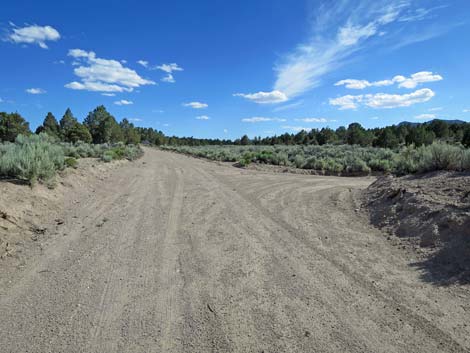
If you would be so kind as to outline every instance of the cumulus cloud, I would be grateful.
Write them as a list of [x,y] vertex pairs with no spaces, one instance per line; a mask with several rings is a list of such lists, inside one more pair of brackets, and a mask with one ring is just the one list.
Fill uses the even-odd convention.
[[202,116],[197,116],[196,119],[199,120],[210,120],[210,117],[206,115],[200,115]]
[[183,106],[188,107],[190,107],[194,109],[203,109],[208,107],[208,104],[200,102],[195,101],[195,102],[184,103]]
[[256,103],[263,104],[276,103],[280,103],[288,100],[286,94],[278,90],[274,90],[270,92],[265,92],[261,91],[256,93],[247,94],[241,93],[237,93],[233,94],[234,96],[241,97]]
[[124,105],[132,105],[133,103],[133,102],[128,100],[122,99],[123,100],[115,101],[114,104],[117,105],[121,106]]
[[44,94],[47,92],[43,89],[39,88],[28,88],[30,89],[26,89],[26,91],[27,93],[36,95],[40,94]]
[[300,119],[295,119],[295,121],[300,121],[308,123],[324,123],[328,122],[328,120],[324,118],[298,118]]
[[426,102],[436,95],[432,90],[425,88],[426,89],[421,89],[411,93],[402,95],[398,94],[388,94],[382,93],[362,95],[348,95],[336,98],[333,98],[329,100],[330,105],[338,106],[340,110],[351,109],[357,109],[361,104],[376,109],[386,109],[410,106],[414,104]]
[[421,114],[414,117],[414,118],[418,120],[426,120],[435,119],[436,117],[436,115],[434,114]]
[[443,77],[437,74],[433,74],[432,72],[424,71],[423,71],[411,75],[409,78],[406,78],[400,82],[399,87],[401,87],[411,89],[415,88],[418,84],[425,83],[439,81],[443,79]]
[[366,80],[351,79],[347,79],[341,80],[335,83],[335,86],[340,86],[344,85],[347,89],[357,89],[361,90],[370,87],[377,87],[393,85],[393,84],[398,83],[398,87],[403,88],[407,88],[411,89],[416,87],[418,84],[430,82],[439,81],[443,79],[443,77],[437,74],[430,72],[426,71],[422,71],[411,75],[410,77],[406,77],[402,75],[397,75],[390,79],[383,80],[379,81],[370,82]]
[[56,41],[60,39],[60,33],[54,28],[50,26],[43,26],[33,25],[22,27],[18,27],[13,24],[10,24],[13,26],[12,31],[8,35],[8,40],[15,43],[30,44],[35,44],[39,45],[42,49],[47,49],[48,47],[46,43],[48,41]]
[[74,74],[79,77],[81,81],[74,81],[65,85],[65,87],[76,90],[83,90],[105,92],[130,92],[141,86],[148,85],[154,85],[155,82],[143,78],[135,71],[122,65],[122,63],[116,60],[98,58],[94,52],[89,52],[79,49],[70,49],[68,55],[74,58],[79,64],[74,70]]
[[[148,67],[149,63],[148,61],[144,60],[138,60],[137,63],[142,66],[146,68]],[[121,62],[126,63],[125,61],[121,61]]]
[[285,122],[286,120],[287,119],[279,118],[261,117],[252,117],[250,118],[246,118],[242,119],[242,122],[252,123],[267,122]]

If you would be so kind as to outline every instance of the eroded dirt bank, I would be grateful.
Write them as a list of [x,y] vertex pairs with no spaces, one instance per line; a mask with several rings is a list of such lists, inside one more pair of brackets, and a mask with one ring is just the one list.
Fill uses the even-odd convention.
[[381,232],[370,225],[366,212],[361,209],[359,194],[375,180],[370,178],[346,178],[270,173],[228,167],[171,153],[147,149],[143,158],[114,170],[91,192],[77,193],[76,206],[57,212],[64,221],[59,236],[51,239],[41,254],[34,254],[20,267],[7,271],[0,266],[0,339],[2,351],[13,352],[359,352],[467,352],[470,348],[470,296],[466,286],[438,286],[422,279],[423,270],[413,265],[417,260],[391,244]]
[[383,229],[399,237],[420,256],[422,260],[420,265],[424,270],[426,280],[441,284],[461,283],[470,284],[470,173],[442,172],[436,172],[423,175],[400,177],[389,176],[380,178],[369,187],[365,193],[365,202],[370,211],[372,222]]

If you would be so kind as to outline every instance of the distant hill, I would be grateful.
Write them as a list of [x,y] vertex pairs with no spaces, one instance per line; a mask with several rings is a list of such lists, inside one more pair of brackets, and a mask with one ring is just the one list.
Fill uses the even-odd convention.
[[451,125],[458,124],[464,124],[467,122],[460,120],[451,120],[437,119],[433,119],[433,120],[421,123],[419,122],[412,122],[404,121],[399,123],[398,126],[406,125],[409,126],[418,126],[422,124],[427,125],[425,124],[429,124],[434,121],[443,121]]

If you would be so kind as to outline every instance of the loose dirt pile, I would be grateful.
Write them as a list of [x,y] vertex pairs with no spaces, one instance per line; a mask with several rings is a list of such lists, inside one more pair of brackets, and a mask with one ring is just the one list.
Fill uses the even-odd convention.
[[365,193],[365,201],[369,209],[372,223],[393,233],[405,241],[426,259],[422,264],[434,281],[445,283],[463,282],[467,284],[470,280],[470,173],[437,172],[419,176],[394,177],[390,176],[381,177],[368,188]]

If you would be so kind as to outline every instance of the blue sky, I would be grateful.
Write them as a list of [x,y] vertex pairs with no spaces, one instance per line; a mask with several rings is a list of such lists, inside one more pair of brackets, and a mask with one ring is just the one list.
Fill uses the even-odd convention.
[[77,1],[17,1],[3,3],[0,15],[0,111],[17,111],[30,121],[34,129],[50,110],[58,119],[69,106],[80,121],[97,105],[104,104],[117,119],[128,118],[140,126],[154,127],[170,135],[229,138],[295,132],[302,128],[336,127],[358,121],[366,127],[390,125],[402,121],[424,121],[434,118],[470,120],[470,2],[465,0],[446,1],[386,0],[290,1],[286,0],[216,1]]

